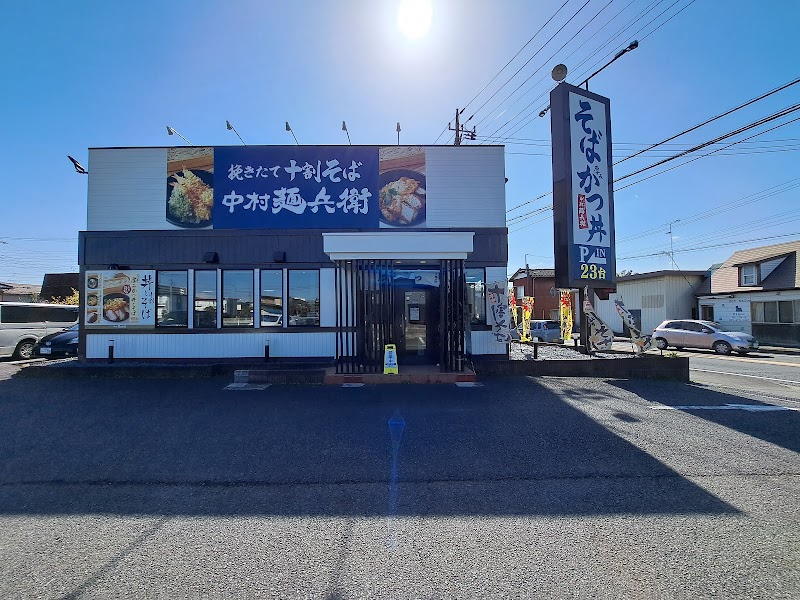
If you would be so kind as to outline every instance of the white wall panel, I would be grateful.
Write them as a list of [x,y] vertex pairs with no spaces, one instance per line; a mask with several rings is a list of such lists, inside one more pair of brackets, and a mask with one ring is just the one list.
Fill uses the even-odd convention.
[[108,352],[109,340],[114,340],[114,357],[121,359],[146,358],[229,358],[264,357],[264,343],[270,343],[270,357],[333,357],[335,350],[335,334],[331,332],[285,333],[241,333],[207,334],[129,334],[112,332],[105,334],[86,334],[86,358],[107,358]]
[[427,194],[431,200],[426,209],[426,227],[506,227],[504,152],[503,147],[469,148],[438,146],[426,148],[426,164]]
[[323,327],[336,327],[336,304],[335,281],[335,269],[320,269],[320,325]]
[[167,148],[128,148],[124,149],[93,149],[89,151],[89,171],[87,214],[87,230],[158,230],[181,229],[166,221],[166,170]]
[[503,343],[497,342],[495,337],[491,331],[471,331],[472,355],[506,355],[507,344]]

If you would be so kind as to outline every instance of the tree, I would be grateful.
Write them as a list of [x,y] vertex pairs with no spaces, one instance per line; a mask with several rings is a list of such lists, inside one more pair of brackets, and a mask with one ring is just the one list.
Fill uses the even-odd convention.
[[53,297],[47,302],[54,304],[72,305],[76,306],[79,305],[80,298],[79,291],[74,288],[71,288],[72,292],[69,296],[63,297]]

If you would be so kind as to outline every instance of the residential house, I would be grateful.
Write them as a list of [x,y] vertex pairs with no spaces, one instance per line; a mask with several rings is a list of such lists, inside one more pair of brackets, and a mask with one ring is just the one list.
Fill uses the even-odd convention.
[[667,319],[697,319],[696,292],[701,289],[708,271],[663,270],[654,272],[621,276],[617,278],[616,292],[608,294],[607,299],[600,299],[599,295],[595,302],[595,309],[598,315],[617,334],[628,334],[616,309],[615,300],[621,300],[632,315],[643,333],[651,334],[654,328]]
[[41,286],[26,284],[18,284],[5,282],[0,282],[0,301],[27,302],[38,302],[40,293]]
[[508,280],[513,286],[515,296],[518,300],[525,296],[534,298],[534,307],[532,319],[559,319],[559,297],[555,285],[555,269],[520,268]]
[[73,294],[75,290],[80,290],[80,274],[76,272],[74,273],[53,273],[45,274],[44,277],[40,297],[44,300],[49,301],[54,298],[67,298]]
[[701,318],[718,322],[727,329],[743,331],[754,336],[763,344],[770,344],[800,347],[800,262],[797,257],[800,250],[800,240],[735,252],[710,278],[710,289],[698,295],[698,305]]

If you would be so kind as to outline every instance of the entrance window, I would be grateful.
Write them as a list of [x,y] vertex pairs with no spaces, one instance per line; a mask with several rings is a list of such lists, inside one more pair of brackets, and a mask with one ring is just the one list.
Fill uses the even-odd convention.
[[288,326],[320,326],[320,303],[319,270],[288,270],[288,299],[287,303],[288,313]]
[[157,326],[188,327],[188,271],[157,271]]
[[467,292],[467,306],[471,324],[486,324],[485,279],[485,269],[472,269],[465,269]]
[[216,328],[217,322],[217,270],[196,270],[195,275],[194,302],[194,328]]
[[273,326],[278,327],[282,326],[283,306],[283,272],[280,270],[262,270],[260,273],[261,277],[260,290],[260,323],[262,327],[266,327]]
[[223,298],[222,311],[222,327],[253,327],[254,323],[253,271],[247,270],[223,270],[222,275],[222,294]]

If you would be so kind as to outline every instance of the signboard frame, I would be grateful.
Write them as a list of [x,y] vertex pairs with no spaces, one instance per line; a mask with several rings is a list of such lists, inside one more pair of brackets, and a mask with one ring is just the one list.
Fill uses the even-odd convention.
[[[614,288],[616,284],[616,264],[613,183],[611,120],[609,99],[569,84],[561,83],[550,92],[552,145],[555,284],[557,288]],[[573,143],[576,133],[584,134],[583,123],[572,117],[570,106],[570,95],[586,99],[602,105],[605,115],[604,124],[595,116],[593,125],[605,147],[597,162],[606,162],[601,174],[604,179],[593,190],[606,192],[602,200],[607,208],[607,222],[603,224],[608,238],[608,246],[598,250],[606,256],[597,256],[598,248],[575,239],[575,224],[578,219],[579,195],[583,196],[583,207],[587,207],[585,190],[575,185],[575,175],[588,164],[573,164]]]

